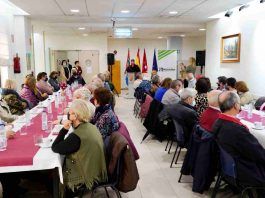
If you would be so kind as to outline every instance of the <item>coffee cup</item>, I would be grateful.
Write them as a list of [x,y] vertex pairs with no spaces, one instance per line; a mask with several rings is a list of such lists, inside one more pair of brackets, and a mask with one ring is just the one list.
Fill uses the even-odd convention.
[[262,122],[254,122],[254,124],[255,128],[259,129],[262,128]]
[[50,138],[43,138],[42,141],[43,145],[48,146],[50,144],[51,140]]

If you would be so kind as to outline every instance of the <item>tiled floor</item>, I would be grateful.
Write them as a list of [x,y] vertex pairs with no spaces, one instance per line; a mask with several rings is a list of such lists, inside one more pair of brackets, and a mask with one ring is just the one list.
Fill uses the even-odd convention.
[[[133,112],[133,106],[135,100],[125,99],[122,96],[117,99],[115,110],[120,120],[125,123],[135,144],[140,155],[140,158],[137,162],[138,169],[140,176],[140,178],[137,189],[134,191],[126,194],[122,194],[122,197],[131,198],[203,198],[210,197],[210,192],[207,192],[204,194],[193,193],[192,190],[191,183],[178,183],[178,179],[180,174],[180,169],[184,156],[185,151],[181,153],[180,159],[180,163],[174,168],[169,168],[173,153],[175,149],[175,145],[173,148],[170,155],[164,150],[166,145],[166,141],[161,143],[150,136],[141,144],[142,138],[146,131],[140,120],[134,117]],[[233,197],[229,192],[227,193],[221,193],[216,197]],[[188,177],[183,177],[183,181],[192,181],[192,178]]]
[[[175,147],[172,149],[171,154],[167,154],[164,150],[165,148],[166,142],[161,143],[150,136],[141,144],[142,138],[146,131],[139,119],[136,119],[133,114],[133,108],[134,100],[126,99],[125,100],[122,96],[117,99],[115,110],[120,120],[125,123],[136,146],[140,155],[140,158],[137,162],[138,169],[140,176],[140,178],[137,189],[134,191],[123,195],[123,197],[134,198],[172,198],[195,197],[208,197],[210,196],[192,193],[191,188],[191,184],[187,183],[186,184],[178,183],[179,172],[181,164],[177,164],[176,168],[169,168],[169,167]],[[183,158],[183,155],[180,156],[181,162]],[[186,180],[192,180],[189,178],[183,178]]]

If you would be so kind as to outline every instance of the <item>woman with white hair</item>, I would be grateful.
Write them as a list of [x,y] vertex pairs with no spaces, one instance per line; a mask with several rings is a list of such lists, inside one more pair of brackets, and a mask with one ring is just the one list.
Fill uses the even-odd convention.
[[86,101],[90,101],[90,100],[92,97],[90,90],[84,87],[80,88],[74,91],[73,95],[74,99],[82,99]]
[[[55,140],[52,146],[52,150],[56,153],[63,155],[65,155],[66,158],[63,166],[64,182],[66,186],[67,197],[73,197],[77,193],[80,188],[92,189],[93,185],[97,183],[103,182],[107,180],[107,173],[104,153],[104,149],[103,140],[97,127],[90,123],[91,116],[94,114],[94,109],[92,104],[80,99],[73,100],[73,102],[69,110],[68,117],[68,121],[64,122],[64,126],[61,130],[58,136]],[[72,125],[74,131],[65,138]]]

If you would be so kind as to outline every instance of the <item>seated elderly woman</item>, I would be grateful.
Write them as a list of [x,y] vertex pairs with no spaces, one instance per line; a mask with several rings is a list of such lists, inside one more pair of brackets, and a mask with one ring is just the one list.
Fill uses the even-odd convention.
[[96,76],[100,79],[102,80],[100,81],[102,81],[105,88],[111,91],[110,87],[108,83],[107,81],[106,83],[106,77],[104,73],[100,73]]
[[4,87],[2,90],[2,97],[5,101],[9,107],[11,114],[20,115],[24,114],[24,111],[27,109],[31,108],[30,103],[26,100],[20,97],[16,90],[17,88],[15,80],[7,79],[5,83]]
[[152,97],[154,97],[156,92],[160,86],[160,77],[158,75],[154,74],[153,76],[152,74],[151,81],[151,88],[149,92]]
[[158,88],[155,94],[154,99],[155,99],[160,102],[161,102],[163,97],[166,92],[170,87],[172,80],[171,78],[166,78],[162,81],[161,85],[162,86]]
[[209,106],[201,115],[200,119],[199,120],[200,126],[209,132],[212,132],[212,129],[215,122],[218,119],[221,112],[219,106],[218,98],[219,96],[222,92],[221,90],[213,90],[207,94],[207,98]]
[[204,110],[208,107],[207,92],[209,91],[210,87],[208,79],[203,77],[204,78],[200,78],[196,83],[196,86],[197,94],[195,98],[195,103],[196,101],[195,107],[199,116],[203,113]]
[[[80,99],[77,99],[73,101],[68,114],[68,121],[64,122],[64,126],[55,140],[52,146],[52,150],[56,153],[58,153],[65,156],[66,158],[63,165],[64,183],[66,186],[66,197],[74,197],[80,188],[92,189],[93,185],[97,183],[103,182],[107,180],[107,173],[104,152],[104,147],[102,138],[97,128],[93,125],[89,123],[91,116],[93,112],[92,104]],[[74,131],[65,138],[72,125]]]
[[37,81],[36,85],[39,91],[43,94],[43,93],[47,93],[48,95],[52,95],[53,93],[54,88],[48,83],[48,79],[47,74],[46,72],[40,72],[37,76]]
[[11,111],[10,111],[9,107],[5,101],[6,100],[1,99],[0,102],[0,119],[4,121],[5,122],[10,123],[17,119],[19,117],[16,115],[12,115]]
[[55,92],[59,91],[60,89],[60,85],[58,81],[58,77],[59,73],[55,71],[52,71],[50,74],[48,82],[49,82],[49,83],[53,88]]
[[235,87],[240,98],[240,103],[241,105],[245,105],[251,103],[254,99],[252,94],[250,93],[248,88],[245,82],[243,81],[237,81],[235,85]]
[[88,102],[89,102],[92,97],[91,93],[89,89],[85,87],[81,87],[83,88],[80,88],[74,91],[73,95],[74,99],[82,99]]
[[112,109],[110,103],[112,96],[111,92],[105,88],[101,87],[103,88],[99,88],[94,91],[94,103],[95,101],[96,110],[95,114],[91,120],[91,123],[95,124],[99,130],[104,140],[106,137],[111,135],[111,133],[117,131],[119,128],[119,122],[118,118]]
[[46,93],[41,93],[38,89],[36,85],[36,81],[35,77],[31,75],[27,75],[25,81],[25,82],[22,89],[20,93],[20,96],[26,100],[34,107],[41,101],[47,98],[48,96],[48,94]]

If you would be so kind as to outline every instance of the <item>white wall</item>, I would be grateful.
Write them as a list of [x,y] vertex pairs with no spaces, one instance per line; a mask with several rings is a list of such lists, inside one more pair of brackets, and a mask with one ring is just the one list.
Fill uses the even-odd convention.
[[[126,87],[124,78],[125,78],[123,74],[125,70],[127,58],[128,48],[130,49],[130,53],[131,59],[136,57],[137,51],[139,47],[140,49],[140,56],[141,62],[142,64],[143,54],[144,49],[145,47],[147,57],[147,61],[149,68],[148,67],[149,72],[151,72],[153,60],[153,57],[154,49],[167,49],[167,40],[165,39],[108,39],[108,52],[113,52],[115,49],[118,52],[116,56],[116,59],[121,61],[122,88]],[[196,50],[205,50],[205,36],[201,36],[203,37],[189,37],[183,38],[182,47],[182,60],[188,60],[190,56],[196,57]]]
[[[46,64],[49,68],[49,48],[53,50],[98,50],[99,52],[99,70],[103,72],[103,71],[107,70],[107,35],[105,34],[90,34],[86,37],[82,36],[69,35],[57,34],[50,34],[46,33],[45,36],[45,50]],[[51,72],[48,70],[46,69],[47,72]]]
[[[248,85],[252,93],[256,95],[265,95],[265,88],[264,90],[265,78],[264,76],[265,72],[264,56],[265,48],[265,6],[261,5],[257,8],[253,9],[249,8],[238,14],[229,18],[224,18],[207,23],[206,50],[206,75],[209,76],[212,82],[216,82],[216,78],[221,75],[229,77],[233,76],[238,80],[244,80]],[[240,63],[220,63],[220,59],[221,37],[228,35],[235,34],[237,33],[241,33],[241,59]]]
[[183,38],[182,58],[182,60],[187,61],[188,61],[190,57],[192,57],[196,58],[196,51],[201,51],[206,49],[206,36],[200,36],[196,37],[187,37]]
[[[24,76],[28,73],[27,68],[26,57],[26,53],[31,52],[31,47],[29,41],[31,37],[31,26],[30,21],[27,17],[23,16],[13,16],[12,13],[0,16],[0,22],[1,26],[0,27],[1,39],[5,40],[8,48],[8,57],[7,55],[8,60],[3,63],[3,61],[0,61],[1,71],[1,85],[3,86],[5,79],[10,78],[16,80],[19,89],[24,80]],[[13,59],[17,52],[20,58],[21,72],[20,74],[14,74]],[[14,42],[11,41],[11,35],[15,36],[14,37]],[[2,46],[0,50],[3,50]]]

